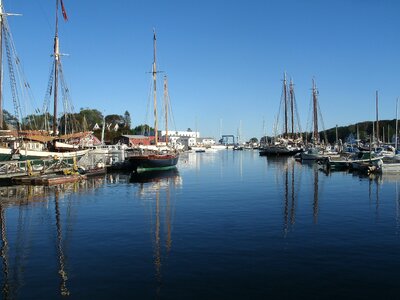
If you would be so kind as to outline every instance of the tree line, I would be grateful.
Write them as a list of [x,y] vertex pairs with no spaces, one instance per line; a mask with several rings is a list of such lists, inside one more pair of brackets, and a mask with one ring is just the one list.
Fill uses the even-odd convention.
[[[58,129],[61,135],[67,130],[68,132],[89,131],[93,131],[95,136],[100,139],[104,122],[105,141],[111,141],[122,134],[143,135],[149,135],[154,134],[154,129],[146,124],[141,124],[133,128],[130,113],[126,110],[123,115],[116,114],[104,115],[97,109],[81,108],[78,113],[66,114],[57,119],[58,125]],[[3,110],[4,119],[3,124],[3,129],[18,129],[20,128],[24,130],[51,130],[53,125],[53,117],[50,113],[40,114],[31,114],[25,117],[20,121],[14,116],[6,110]]]

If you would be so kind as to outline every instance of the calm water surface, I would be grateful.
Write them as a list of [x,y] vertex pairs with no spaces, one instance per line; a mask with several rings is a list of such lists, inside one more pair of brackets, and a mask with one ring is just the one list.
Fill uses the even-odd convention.
[[213,153],[194,153],[181,155],[177,171],[137,178],[124,174],[113,173],[78,184],[67,184],[51,188],[35,187],[0,187],[1,249],[0,298],[5,299],[230,299],[327,299],[333,298],[364,299],[400,299],[400,197],[400,177],[394,176],[365,177],[345,172],[326,174],[319,170],[317,165],[296,163],[292,158],[269,159],[259,156],[257,151],[221,151]]

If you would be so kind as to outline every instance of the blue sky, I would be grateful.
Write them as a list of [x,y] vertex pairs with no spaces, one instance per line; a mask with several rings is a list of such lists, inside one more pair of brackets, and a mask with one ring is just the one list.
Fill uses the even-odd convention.
[[[131,114],[133,125],[144,123],[146,118],[152,59],[152,29],[156,28],[159,69],[165,71],[169,78],[169,88],[175,123],[172,129],[183,130],[189,127],[200,131],[202,136],[218,136],[222,118],[222,134],[236,134],[240,124],[243,138],[261,137],[264,119],[268,135],[272,133],[273,123],[279,108],[283,71],[293,78],[302,129],[308,129],[312,77],[316,79],[325,128],[350,124],[375,118],[375,89],[380,93],[380,119],[395,119],[396,96],[400,96],[399,78],[400,44],[400,1],[344,0],[327,1],[307,0],[270,1],[256,0],[149,1],[141,0],[89,1],[63,0],[70,21],[60,23],[60,42],[61,52],[70,54],[62,60],[74,107],[78,112],[81,107],[95,108],[106,114],[123,114],[127,109]],[[10,17],[9,22],[17,49],[37,104],[41,108],[48,80],[54,31],[55,0],[2,0],[7,11],[21,13],[23,17]],[[4,108],[12,110],[9,102]],[[146,120],[151,123],[151,113]]]

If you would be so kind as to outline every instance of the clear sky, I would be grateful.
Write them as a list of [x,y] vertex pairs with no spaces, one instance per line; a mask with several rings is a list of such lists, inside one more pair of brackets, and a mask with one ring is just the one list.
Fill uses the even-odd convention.
[[[157,45],[159,69],[165,71],[169,78],[169,89],[175,122],[172,129],[183,130],[190,128],[199,130],[202,136],[218,137],[222,123],[222,134],[236,134],[240,124],[243,137],[247,139],[254,136],[258,138],[262,135],[264,119],[267,133],[271,134],[275,116],[278,112],[284,70],[294,81],[302,129],[308,129],[312,77],[316,80],[325,128],[350,124],[375,118],[375,89],[380,93],[380,119],[395,119],[396,96],[400,96],[400,1],[380,0],[274,0],[237,0],[233,1],[211,0],[154,0],[109,0],[63,0],[70,20],[60,23],[60,51],[70,55],[63,58],[64,71],[76,111],[83,107],[95,108],[106,114],[123,114],[126,110],[130,112],[134,126],[145,122],[151,76],[153,27],[157,32]],[[10,17],[9,22],[17,49],[37,104],[41,108],[47,84],[53,45],[55,0],[2,0],[7,12],[22,13],[23,17]],[[147,114],[147,121],[151,122],[151,114]],[[12,110],[10,102],[4,106]]]

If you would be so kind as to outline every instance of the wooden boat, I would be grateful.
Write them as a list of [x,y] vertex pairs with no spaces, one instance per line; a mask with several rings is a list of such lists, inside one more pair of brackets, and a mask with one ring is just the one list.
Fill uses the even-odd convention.
[[[301,137],[299,139],[300,134],[296,133],[294,125],[295,125],[295,110],[296,106],[295,99],[294,86],[292,80],[290,80],[289,90],[287,86],[286,73],[284,73],[281,101],[280,108],[284,109],[283,110],[284,121],[283,122],[283,132],[280,138],[274,138],[274,142],[270,144],[266,144],[260,148],[259,152],[260,156],[291,156],[303,151],[301,145],[303,144]],[[279,118],[281,114],[279,110],[277,119],[275,125],[275,131],[278,126],[279,122]]]
[[[53,91],[54,99],[53,128],[51,132],[47,125],[45,130],[23,130],[19,120],[15,130],[3,130],[3,117],[2,100],[3,91],[0,83],[0,161],[42,159],[50,157],[67,158],[80,157],[86,154],[88,150],[78,149],[77,146],[59,142],[65,138],[58,136],[57,104],[58,100],[59,81],[64,85],[64,80],[60,74],[61,66],[61,55],[59,51],[58,26],[59,0],[56,0],[56,27],[54,40],[53,69],[47,95],[45,102],[46,111],[42,111],[43,115],[47,115],[51,91]],[[15,73],[14,68],[18,68],[13,64],[20,59],[16,57],[15,48],[7,56],[10,72],[10,81],[12,86],[14,107],[16,114],[21,114],[19,100],[17,95],[22,92],[17,90],[17,86],[26,87],[27,83],[21,84],[16,82]],[[7,18],[8,14],[4,12],[2,4],[0,0],[0,13],[2,20],[0,23],[0,31],[4,33],[4,38],[0,38],[0,48],[3,49],[3,41],[7,49],[12,44],[11,35],[7,23]],[[64,86],[62,92],[65,97],[68,97],[68,88]],[[0,56],[0,73],[3,73],[3,60]],[[63,5],[62,10],[65,20],[66,16]],[[68,112],[64,112],[64,120],[66,120]],[[75,132],[74,135],[81,134],[86,134],[83,132]],[[22,116],[16,116],[18,119]]]
[[[179,159],[179,153],[176,151],[171,149],[167,146],[163,149],[158,147],[158,131],[157,108],[157,102],[156,77],[157,73],[156,58],[156,35],[154,30],[153,41],[154,56],[152,73],[153,77],[153,93],[154,117],[155,146],[155,150],[148,149],[144,152],[141,148],[138,154],[136,151],[128,155],[127,159],[131,168],[134,172],[138,172],[160,170],[170,169],[175,167]],[[164,76],[164,100],[166,117],[165,115],[166,125],[166,145],[168,145],[168,103],[169,95],[168,97],[167,78]]]
[[179,177],[179,173],[177,169],[178,168],[171,168],[171,169],[163,171],[146,172],[140,173],[132,173],[129,181],[132,183],[144,183],[155,182],[169,179],[173,179]]
[[51,175],[29,176],[14,178],[13,180],[16,184],[31,185],[47,185],[45,186],[55,185],[74,182],[78,182],[86,179],[88,177],[85,175],[76,174],[72,175],[68,175],[50,174]]
[[290,145],[279,144],[277,145],[266,145],[259,149],[259,155],[262,156],[291,156],[304,151],[303,150],[303,149],[299,147],[293,147]]
[[350,161],[349,161],[347,156],[341,156],[337,157],[331,156],[326,156],[322,161],[321,159],[321,163],[325,165],[325,167],[329,170],[345,170],[349,169],[350,165]]
[[372,172],[379,171],[382,164],[382,162],[381,157],[378,157],[372,152],[361,151],[355,155],[350,161],[350,168],[353,170]]
[[383,173],[400,173],[400,157],[397,155],[396,155],[392,157],[382,157],[381,160],[382,160],[381,171]]

